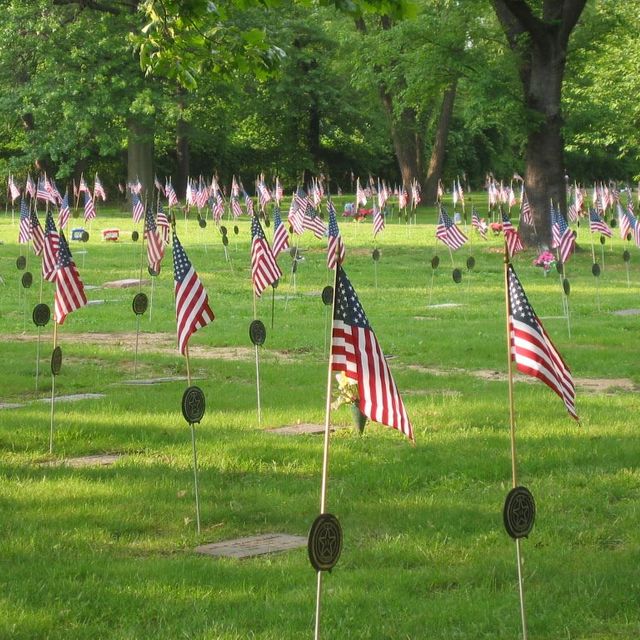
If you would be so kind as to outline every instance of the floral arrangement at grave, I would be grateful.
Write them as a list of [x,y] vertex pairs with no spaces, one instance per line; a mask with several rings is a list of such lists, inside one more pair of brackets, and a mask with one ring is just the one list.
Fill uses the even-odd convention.
[[338,384],[337,394],[334,401],[331,404],[331,408],[335,410],[341,406],[347,404],[351,406],[352,415],[355,427],[359,433],[363,433],[367,418],[360,410],[359,403],[358,385],[355,381],[347,377],[344,372],[340,372],[335,376]]
[[556,260],[555,256],[548,250],[544,250],[533,260],[533,265],[543,268],[545,277],[551,269],[555,264]]

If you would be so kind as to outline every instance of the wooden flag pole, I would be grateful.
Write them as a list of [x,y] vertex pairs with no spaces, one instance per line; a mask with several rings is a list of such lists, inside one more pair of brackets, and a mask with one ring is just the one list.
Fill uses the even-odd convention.
[[[199,496],[198,469],[196,441],[194,424],[190,423],[191,436],[192,442],[193,463],[194,475],[194,487],[196,511],[196,516],[197,532],[200,536],[201,531]],[[191,377],[188,344],[185,347],[185,358],[187,370],[187,377],[188,387],[191,387]]]
[[[505,242],[504,267],[505,299],[507,351],[508,373],[509,414],[510,424],[511,460],[512,482],[512,488],[517,487],[516,449],[515,430],[515,414],[513,384],[513,370],[511,354],[511,337],[509,317],[509,292],[508,273],[509,261],[508,250]],[[516,555],[521,619],[523,635],[523,640],[527,640],[528,636],[527,631],[523,578],[522,573],[522,562],[520,544],[520,539],[516,537]]]
[[[52,373],[51,399],[50,414],[50,428],[49,449],[49,453],[52,454],[53,452],[54,424],[55,391],[55,385],[56,375]],[[57,346],[57,332],[58,324],[54,317],[54,320],[53,351]]]
[[[332,380],[332,358],[331,348],[328,361],[326,396],[324,434],[323,459],[320,504],[320,514],[326,513],[326,505],[328,474],[330,433],[331,392]],[[317,571],[317,585],[315,617],[314,640],[319,640],[320,634],[320,619],[322,588],[322,570]],[[331,308],[331,319],[335,314],[335,307],[337,291],[339,260],[338,260],[335,270],[333,296]],[[333,320],[330,327],[333,328]]]

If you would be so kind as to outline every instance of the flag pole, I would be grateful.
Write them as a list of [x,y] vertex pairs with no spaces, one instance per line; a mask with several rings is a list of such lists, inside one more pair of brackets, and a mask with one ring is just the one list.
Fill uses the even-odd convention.
[[[194,424],[190,421],[190,427],[192,444],[194,479],[194,487],[196,511],[197,534],[200,535],[201,531],[200,515],[199,496],[198,471],[196,441]],[[187,379],[188,387],[191,387],[191,378],[188,342],[185,346],[185,359],[187,371]]]
[[[51,396],[50,419],[50,428],[49,449],[49,453],[53,454],[54,421],[55,393],[55,384],[56,376],[52,370]],[[57,344],[57,332],[58,324],[54,317],[53,351],[55,351]]]
[[[260,381],[259,358],[258,344],[254,343],[255,354],[256,372],[256,381],[257,403],[257,413],[258,427],[261,428],[261,402]],[[257,297],[254,288],[253,297],[253,312],[254,322],[257,318]]]
[[[506,322],[507,352],[508,382],[511,456],[512,488],[517,487],[516,451],[515,428],[515,414],[513,384],[513,370],[511,354],[511,340],[509,304],[509,291],[508,274],[509,260],[508,249],[505,240],[504,269]],[[527,640],[528,637],[527,630],[524,591],[524,586],[522,572],[522,562],[520,544],[520,539],[516,538],[515,542],[516,546],[516,553],[519,593],[521,619],[523,635],[523,640]]]
[[[332,368],[332,357],[330,348],[328,364],[325,413],[324,435],[323,458],[320,506],[321,515],[326,512],[326,500],[328,475],[330,422],[331,400]],[[320,635],[320,618],[322,587],[322,571],[317,570],[317,586],[314,637],[314,640],[319,640]],[[337,292],[338,274],[338,270],[340,266],[339,256],[338,256],[335,270],[331,318],[333,319],[335,312],[335,304]],[[333,320],[330,327],[333,328]]]

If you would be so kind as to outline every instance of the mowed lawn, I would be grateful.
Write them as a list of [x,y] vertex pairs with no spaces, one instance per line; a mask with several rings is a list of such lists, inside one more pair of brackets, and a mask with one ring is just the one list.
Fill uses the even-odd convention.
[[[54,446],[50,455],[52,323],[38,331],[30,316],[37,302],[53,303],[53,285],[39,279],[39,260],[17,243],[17,216],[0,214],[0,360],[3,365],[0,418],[0,638],[233,639],[290,640],[313,637],[316,579],[305,548],[248,559],[215,559],[194,553],[196,545],[273,532],[305,536],[319,511],[323,444],[322,435],[281,436],[271,430],[280,426],[324,423],[331,318],[320,293],[333,277],[326,267],[326,243],[307,232],[299,240],[301,260],[293,277],[291,256],[281,254],[282,282],[254,304],[268,332],[257,358],[247,330],[255,315],[250,272],[250,226],[247,218],[227,221],[228,247],[211,221],[202,230],[194,216],[178,216],[176,230],[207,291],[216,319],[190,340],[190,374],[206,396],[206,414],[196,429],[202,530],[196,533],[191,434],[180,409],[187,367],[177,350],[171,247],[157,279],[148,277],[142,243],[133,241],[130,212],[103,208],[88,229],[89,242],[69,242],[91,305],[69,315],[56,334],[64,359],[55,383]],[[331,412],[330,452],[327,509],[339,518],[345,536],[341,558],[332,572],[324,575],[321,618],[322,638],[419,639],[512,639],[521,636],[515,545],[502,526],[502,506],[511,485],[505,301],[501,236],[484,240],[467,228],[471,242],[452,255],[434,240],[434,210],[420,209],[415,225],[392,216],[375,243],[370,218],[361,224],[339,217],[347,252],[345,268],[384,351],[414,427],[416,446],[387,426],[368,424],[362,437],[353,431],[348,406]],[[526,608],[530,638],[598,640],[640,637],[639,403],[640,251],[619,239],[593,244],[602,275],[592,276],[591,236],[583,224],[578,231],[580,250],[567,264],[569,319],[564,312],[560,275],[533,266],[534,250],[518,255],[513,263],[530,301],[575,376],[579,425],[568,416],[561,400],[539,381],[515,375],[517,482],[528,487],[536,499],[537,515],[532,535],[522,541]],[[104,288],[108,281],[140,277],[151,306],[139,319],[131,310],[136,288]],[[103,453],[122,454],[113,465],[77,468],[57,464],[69,458]],[[23,254],[34,277],[32,287],[23,289],[15,259]],[[104,228],[120,228],[119,242],[101,241]],[[256,375],[259,369],[262,420],[258,424]],[[70,394],[97,394],[90,398],[64,402]],[[462,283],[453,282],[452,268],[462,271]],[[162,378],[157,384],[130,384]]]

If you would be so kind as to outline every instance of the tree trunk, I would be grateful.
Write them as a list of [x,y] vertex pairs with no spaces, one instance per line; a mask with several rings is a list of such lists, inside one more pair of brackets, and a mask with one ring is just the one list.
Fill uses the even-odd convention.
[[445,91],[430,160],[425,183],[423,190],[423,199],[425,203],[430,204],[436,202],[438,181],[441,179],[446,153],[446,144],[451,120],[453,112],[457,88],[457,79],[455,79]]
[[176,123],[176,158],[177,162],[175,183],[172,183],[177,196],[181,201],[185,197],[187,181],[190,173],[190,156],[189,133],[189,124],[181,117],[184,109],[184,100],[183,91],[181,90],[178,97],[178,102],[180,114]]
[[143,198],[152,192],[153,184],[154,126],[153,120],[136,115],[131,115],[129,119],[128,128],[128,183],[135,183],[138,179],[142,183],[144,190]]

